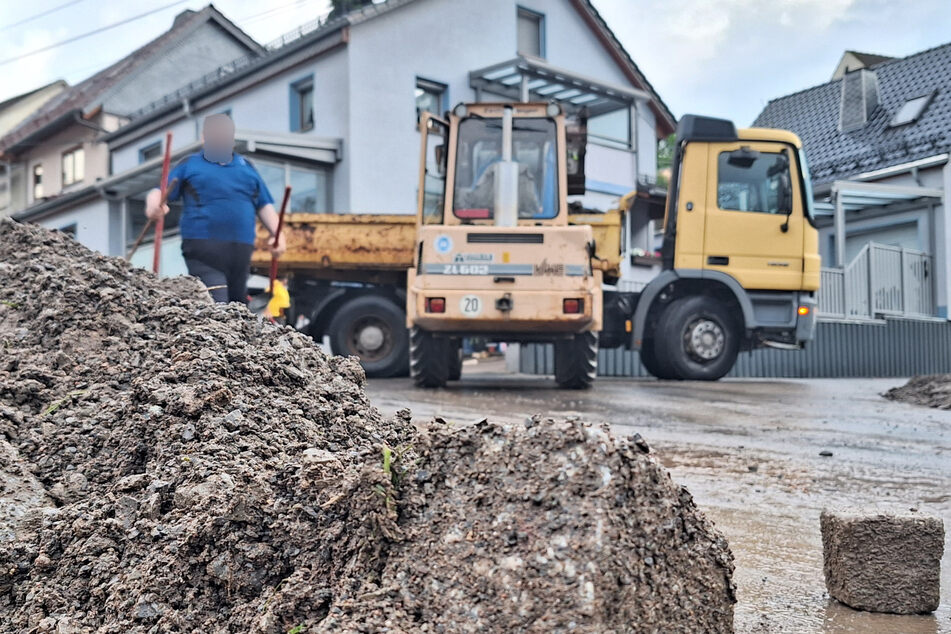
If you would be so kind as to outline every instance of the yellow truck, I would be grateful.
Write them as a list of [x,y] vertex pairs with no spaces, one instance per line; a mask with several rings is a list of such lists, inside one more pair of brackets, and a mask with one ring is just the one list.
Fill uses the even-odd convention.
[[[624,346],[639,350],[642,362],[653,375],[666,379],[718,379],[730,371],[740,350],[764,346],[799,348],[813,337],[819,273],[818,242],[807,168],[799,139],[787,131],[736,128],[728,121],[686,114],[679,122],[670,194],[665,202],[643,188],[623,198],[618,208],[605,213],[571,212],[568,178],[579,166],[567,137],[564,113],[557,104],[479,104],[460,104],[445,119],[425,114],[421,122],[422,151],[417,215],[290,215],[287,222],[288,250],[280,264],[288,279],[293,303],[288,320],[320,340],[326,336],[334,353],[359,355],[369,377],[411,373],[417,385],[435,387],[460,377],[460,341],[466,336],[483,336],[497,341],[554,343],[556,380],[562,387],[587,387],[594,378],[598,348]],[[632,247],[632,219],[664,219],[661,255],[648,282],[635,289],[623,279],[634,265],[646,262]],[[266,263],[266,251],[256,253],[256,264]]]

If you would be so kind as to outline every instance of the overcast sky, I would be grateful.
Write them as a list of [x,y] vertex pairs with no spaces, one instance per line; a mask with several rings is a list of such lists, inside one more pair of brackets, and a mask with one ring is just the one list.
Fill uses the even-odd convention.
[[[951,0],[659,0],[593,0],[596,6],[676,116],[689,112],[729,117],[741,125],[749,125],[768,100],[827,81],[844,49],[900,56],[951,41]],[[173,16],[186,8],[200,9],[208,0],[185,0],[156,13],[88,38],[8,63],[4,61],[121,20],[171,4],[175,0],[31,0],[0,0],[0,100],[62,77],[75,84],[169,28]],[[215,6],[262,43],[328,12],[329,0],[215,0]],[[63,5],[68,5],[45,16],[19,25],[15,23]]]

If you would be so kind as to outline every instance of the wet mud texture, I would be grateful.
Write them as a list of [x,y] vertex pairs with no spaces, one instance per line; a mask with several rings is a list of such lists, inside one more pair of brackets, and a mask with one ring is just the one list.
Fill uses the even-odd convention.
[[894,514],[870,514],[857,511],[835,511],[823,510],[820,519],[824,558],[824,574],[829,594],[840,602],[860,610],[901,614],[929,613],[937,609],[940,601],[940,566],[944,544],[944,528],[941,518],[914,513]]
[[937,375],[921,375],[912,377],[905,385],[888,390],[884,395],[888,399],[899,401],[941,409],[951,409],[951,374],[939,374]]
[[405,411],[386,421],[368,402],[357,360],[327,356],[300,333],[263,322],[241,306],[212,305],[200,284],[186,277],[162,281],[123,262],[91,253],[61,234],[0,220],[0,498],[0,632],[302,632],[727,631],[732,628],[732,557],[724,540],[640,442],[611,439],[604,430],[579,423],[537,420],[516,430],[485,423],[458,428],[439,423],[419,433]]

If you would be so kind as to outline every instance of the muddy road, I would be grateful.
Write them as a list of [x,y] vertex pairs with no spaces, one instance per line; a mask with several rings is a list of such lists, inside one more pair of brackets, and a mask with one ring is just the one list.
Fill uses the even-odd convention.
[[[537,411],[553,416],[578,415],[589,421],[610,423],[617,434],[640,432],[663,459],[677,481],[689,487],[699,505],[728,536],[735,558],[739,602],[735,616],[737,632],[951,632],[951,412],[887,401],[879,395],[904,380],[730,380],[713,383],[667,383],[650,380],[600,379],[589,392],[558,391],[550,379],[505,374],[501,362],[492,362],[466,367],[462,381],[442,390],[415,390],[408,379],[370,380],[368,390],[372,402],[387,415],[408,406],[420,420],[437,414],[453,422],[468,422],[486,415],[494,420],[516,422]],[[823,583],[819,515],[822,508],[841,504],[875,509],[917,509],[943,518],[949,536],[942,565],[941,606],[933,616],[874,615],[852,611],[828,598]]]

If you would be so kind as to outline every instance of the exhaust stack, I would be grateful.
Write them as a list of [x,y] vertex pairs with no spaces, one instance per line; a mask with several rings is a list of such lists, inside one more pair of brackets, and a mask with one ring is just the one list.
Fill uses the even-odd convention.
[[511,106],[506,106],[503,113],[502,124],[502,137],[501,160],[495,166],[495,195],[494,199],[495,225],[501,227],[517,227],[518,213],[518,163],[512,160],[512,142],[513,120]]

